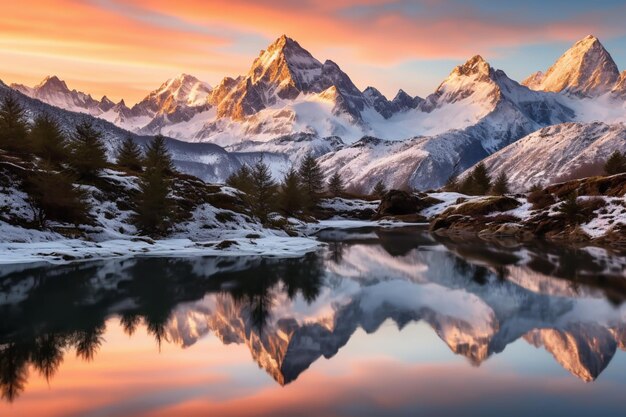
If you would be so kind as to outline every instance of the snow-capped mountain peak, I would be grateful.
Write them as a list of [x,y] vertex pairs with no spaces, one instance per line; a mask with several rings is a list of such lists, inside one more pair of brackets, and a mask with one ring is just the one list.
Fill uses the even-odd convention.
[[571,95],[592,97],[601,95],[611,91],[620,76],[618,68],[609,53],[595,36],[589,35],[577,42],[557,60],[555,64],[551,66],[545,74],[535,73],[522,83],[532,89],[553,92],[563,92]]
[[33,88],[40,91],[55,92],[70,92],[70,90],[65,82],[61,80],[55,75],[53,76],[48,76],[43,79],[38,85]]
[[494,80],[494,71],[487,61],[484,60],[480,55],[476,55],[463,64],[455,67],[447,78],[442,82],[434,93],[428,97],[422,107],[426,111],[430,111],[448,104],[458,103],[462,101],[470,101],[488,109],[492,109],[500,97],[500,90],[497,83]]
[[323,63],[315,58],[296,41],[284,35],[274,42],[256,58],[246,76],[232,82],[223,82],[213,92],[210,102],[217,107],[217,117],[240,121],[283,100],[294,100],[301,94],[319,94],[333,86],[337,87],[338,92],[345,104],[345,108],[355,120],[360,118],[360,111],[365,107],[365,100],[362,94],[337,64],[329,60]]
[[39,84],[32,88],[17,84],[11,84],[12,88],[30,97],[38,99],[54,106],[69,110],[93,114],[94,115],[101,113],[100,104],[98,100],[93,99],[91,95],[75,90],[70,90],[65,81],[61,80],[56,76],[46,76]]
[[462,76],[479,75],[489,77],[491,70],[491,68],[487,61],[480,55],[475,55],[466,62],[465,64],[458,66],[454,69],[452,74],[449,78],[456,76]]
[[262,51],[260,55],[254,62],[248,75],[253,83],[257,83],[263,79],[277,84],[286,86],[291,84],[301,91],[309,89],[311,82],[321,75],[322,63],[316,59],[307,51],[303,48],[294,40],[284,35],[282,35],[264,51]]
[[160,86],[160,88],[150,93],[138,106],[144,105],[156,113],[168,113],[174,110],[177,106],[181,104],[192,107],[202,105],[206,103],[208,97],[212,90],[211,86],[207,83],[201,81],[193,76],[184,73],[168,80]]

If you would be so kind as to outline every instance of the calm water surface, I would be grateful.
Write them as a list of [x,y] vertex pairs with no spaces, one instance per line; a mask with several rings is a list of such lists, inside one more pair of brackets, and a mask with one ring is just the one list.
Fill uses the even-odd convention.
[[538,243],[532,246],[436,241],[421,229],[324,231],[320,238],[330,243],[326,250],[297,259],[226,258],[174,259],[150,258],[96,262],[64,266],[0,266],[0,416],[409,416],[554,416],[624,416],[626,412],[626,260],[597,249],[571,250]]

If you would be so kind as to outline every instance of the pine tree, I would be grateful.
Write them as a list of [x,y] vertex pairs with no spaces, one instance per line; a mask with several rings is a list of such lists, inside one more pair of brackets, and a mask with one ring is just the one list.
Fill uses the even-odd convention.
[[626,155],[621,152],[616,150],[616,151],[612,153],[605,163],[604,168],[606,175],[614,175],[626,172]]
[[102,139],[102,133],[94,128],[92,122],[86,121],[77,125],[72,135],[72,140],[70,144],[70,165],[74,168],[80,179],[92,178],[97,176],[101,170],[107,166],[106,149]]
[[372,195],[376,197],[381,198],[386,194],[387,190],[384,184],[380,179],[375,185],[372,191]]
[[230,175],[226,182],[227,185],[233,188],[235,188],[247,194],[251,193],[252,187],[252,178],[251,171],[248,165],[244,164],[234,173]]
[[142,172],[142,151],[133,139],[129,135],[122,143],[122,144],[118,150],[116,158],[116,163],[120,166],[136,172]]
[[303,200],[304,200],[301,189],[299,175],[292,167],[285,175],[282,182],[278,198],[280,210],[288,216],[293,216],[303,209]]
[[26,153],[30,151],[28,139],[28,127],[24,110],[13,94],[8,94],[0,105],[0,147],[7,150],[22,153]]
[[171,181],[166,177],[173,172],[173,164],[169,152],[165,146],[165,139],[161,136],[157,136],[148,146],[145,161],[145,168],[140,180],[140,190],[136,197],[136,215],[134,219],[135,225],[140,232],[144,234],[157,237],[166,235],[172,225],[173,206],[168,196],[171,189]]
[[334,173],[329,180],[328,185],[328,190],[331,196],[338,197],[344,194],[345,190],[344,183],[342,178],[338,171]]
[[561,212],[567,221],[572,224],[578,224],[581,218],[582,212],[581,214],[582,206],[578,203],[577,198],[578,197],[576,193],[570,193],[567,197],[558,207],[558,211]]
[[494,195],[504,195],[509,193],[508,178],[505,172],[503,170],[498,176],[495,181],[493,185],[491,190]]
[[474,185],[474,193],[478,195],[484,195],[488,192],[491,187],[491,180],[483,163],[479,163],[472,172],[473,183]]
[[269,167],[268,167],[261,158],[253,167],[251,172],[252,184],[252,188],[249,196],[249,200],[253,213],[259,218],[262,223],[267,223],[276,196],[277,186],[272,178]]
[[316,208],[322,196],[324,185],[324,179],[321,169],[316,160],[310,152],[304,158],[301,163],[300,167],[298,171],[305,197],[305,206],[308,210],[312,210]]
[[491,180],[483,163],[479,163],[472,171],[461,183],[459,191],[464,194],[471,195],[485,195],[491,189]]
[[36,117],[29,134],[30,140],[34,153],[41,158],[54,164],[59,164],[68,160],[69,154],[67,139],[58,122],[54,118],[47,114],[42,114]]
[[170,182],[165,176],[162,170],[157,167],[147,166],[141,178],[139,192],[136,198],[136,214],[134,218],[134,223],[140,233],[151,236],[161,237],[167,234],[171,225],[172,209],[172,205],[168,197],[170,190]]
[[170,154],[167,148],[165,138],[161,135],[157,135],[147,147],[144,161],[145,165],[160,169],[161,172],[165,175],[172,175],[175,171],[174,165]]
[[27,200],[34,214],[34,221],[42,228],[46,227],[48,221],[54,221],[71,223],[76,225],[89,222],[88,214],[89,208],[85,193],[74,185],[75,177],[65,172],[57,171],[53,165],[47,162],[42,162],[37,171],[25,179],[24,187],[28,195]]

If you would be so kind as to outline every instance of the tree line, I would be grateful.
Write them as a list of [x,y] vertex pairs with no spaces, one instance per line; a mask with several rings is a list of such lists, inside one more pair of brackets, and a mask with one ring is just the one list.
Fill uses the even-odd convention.
[[126,170],[139,176],[139,191],[134,196],[134,210],[133,223],[141,233],[158,236],[166,234],[172,223],[172,205],[169,197],[172,178],[176,172],[163,136],[156,136],[146,147],[144,152],[131,137],[126,138],[116,152],[116,164],[109,163],[102,133],[89,121],[79,123],[67,134],[55,118],[45,113],[38,115],[29,124],[24,109],[13,95],[8,95],[0,104],[0,148],[17,155],[33,164],[33,171],[24,177],[22,186],[27,194],[27,201],[33,213],[33,223],[40,228],[46,228],[50,221],[78,225],[92,223],[89,214],[91,208],[87,193],[82,185],[96,183],[106,167]]
[[468,195],[485,195],[489,194],[498,195],[503,195],[510,192],[509,187],[508,178],[505,172],[501,172],[494,181],[491,177],[485,165],[481,162],[466,176],[461,180],[455,175],[451,176],[446,183],[444,187],[445,191],[450,191],[457,192]]
[[[481,162],[475,166],[473,170],[467,175],[463,179],[459,179],[456,175],[451,176],[447,181],[444,187],[445,191],[452,191],[462,193],[468,195],[485,195],[489,194],[496,195],[502,195],[510,193],[508,176],[503,170],[494,180],[490,175],[484,163]],[[608,157],[603,166],[603,173],[609,176],[624,173],[626,173],[626,153],[616,150]],[[536,191],[532,186],[529,191]]]
[[[271,213],[277,212],[290,217],[300,217],[314,214],[319,207],[320,201],[326,197],[341,197],[347,195],[346,186],[340,174],[336,172],[326,180],[320,166],[312,154],[308,152],[297,167],[292,167],[285,173],[280,181],[276,181],[272,176],[269,166],[262,157],[251,166],[244,164],[226,180],[226,184],[243,192],[243,198],[254,214],[262,223],[269,224]],[[387,191],[380,180],[375,186],[372,195],[380,197]]]
[[[263,223],[268,223],[270,214],[279,211],[288,216],[296,216],[306,213],[310,213],[316,209],[325,192],[324,176],[320,167],[312,154],[307,154],[303,159],[298,169],[292,168],[285,173],[281,182],[277,182],[273,178],[269,167],[261,157],[253,166],[243,165],[227,179],[226,184],[243,192],[243,198],[255,216]],[[344,185],[340,176],[336,173],[328,184],[328,192],[333,195],[338,196],[344,193]]]

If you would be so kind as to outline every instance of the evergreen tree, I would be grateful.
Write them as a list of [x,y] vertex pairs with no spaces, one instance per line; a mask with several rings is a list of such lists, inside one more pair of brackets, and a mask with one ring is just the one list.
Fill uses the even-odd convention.
[[619,151],[614,151],[607,160],[604,166],[604,170],[607,175],[614,175],[626,172],[626,155]]
[[328,185],[328,190],[331,196],[338,197],[344,194],[345,190],[344,182],[339,172],[335,172],[329,180]]
[[572,224],[578,224],[581,218],[582,212],[581,214],[582,206],[577,202],[577,193],[570,193],[567,197],[558,207],[558,211],[561,212],[568,222]]
[[279,207],[282,212],[289,216],[293,216],[303,209],[303,197],[300,184],[300,180],[297,172],[292,168],[285,174],[278,197]]
[[491,180],[483,163],[479,163],[472,171],[462,182],[460,188],[460,192],[469,195],[485,195],[491,189]]
[[228,186],[235,188],[247,194],[251,193],[252,187],[252,178],[251,171],[248,165],[244,164],[234,173],[230,175],[226,182]]
[[483,163],[479,163],[472,172],[472,176],[475,189],[475,193],[478,195],[484,195],[488,192],[491,187],[491,180]]
[[254,214],[259,218],[262,223],[267,223],[277,192],[277,186],[272,178],[269,167],[268,167],[261,158],[253,167],[251,172],[252,184],[252,188],[249,197],[249,202]]
[[90,121],[86,121],[77,125],[72,135],[72,141],[70,145],[71,154],[70,157],[70,164],[81,179],[96,177],[102,169],[106,167],[107,163],[105,146],[102,140],[102,133],[95,129]]
[[309,153],[304,158],[301,163],[300,167],[298,171],[305,197],[305,207],[310,210],[315,209],[321,199],[324,186],[324,180],[323,175],[318,163],[311,153]]
[[118,150],[116,158],[116,163],[120,166],[131,170],[137,172],[142,172],[142,154],[141,150],[134,140],[129,136],[124,140],[122,144]]
[[49,115],[44,113],[36,117],[29,134],[30,140],[34,153],[41,158],[54,164],[59,164],[68,160],[69,156],[69,152],[66,137],[57,121]]
[[140,180],[140,190],[136,197],[136,215],[134,219],[135,226],[141,233],[152,236],[165,236],[171,227],[173,212],[173,206],[168,196],[171,189],[171,181],[166,177],[173,172],[173,166],[169,152],[165,147],[164,138],[158,135],[148,146],[145,161],[145,169]]
[[386,194],[387,190],[384,184],[380,179],[375,185],[372,191],[372,195],[376,197],[381,198]]
[[495,195],[504,195],[509,193],[508,178],[505,172],[503,170],[498,176],[495,181],[492,187],[492,193]]
[[88,214],[89,206],[86,200],[86,194],[80,189],[74,186],[75,178],[67,173],[56,171],[54,166],[47,162],[43,162],[37,171],[26,178],[24,187],[28,195],[27,200],[34,214],[34,221],[42,228],[46,227],[48,221],[55,221],[75,224],[76,225],[89,222]]
[[24,110],[13,94],[8,94],[0,105],[0,148],[15,152],[26,153],[30,151],[30,147],[28,141],[28,127]]
[[165,138],[161,135],[157,135],[147,147],[145,158],[145,165],[157,168],[165,175],[172,175],[175,171],[171,156],[166,145]]

